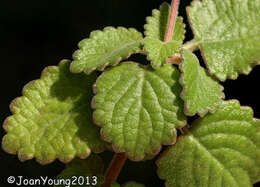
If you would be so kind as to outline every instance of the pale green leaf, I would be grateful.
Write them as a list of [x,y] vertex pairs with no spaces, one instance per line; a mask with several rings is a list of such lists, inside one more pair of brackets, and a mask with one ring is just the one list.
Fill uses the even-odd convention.
[[151,17],[147,17],[147,24],[144,26],[145,30],[145,36],[146,36],[144,44],[144,48],[148,53],[148,59],[151,60],[152,67],[156,69],[160,67],[164,64],[165,64],[167,59],[171,57],[176,53],[179,52],[179,48],[180,48],[183,42],[185,33],[185,26],[182,21],[182,17],[177,17],[174,32],[172,37],[172,41],[166,43],[164,40],[170,14],[170,10],[171,8],[169,4],[168,3],[164,3],[160,6],[160,10],[153,10],[152,16]]
[[73,56],[74,60],[71,65],[71,71],[75,73],[84,72],[88,74],[97,69],[103,71],[105,67],[109,65],[114,66],[118,64],[122,60],[128,58],[131,54],[136,53],[141,50],[142,34],[132,28],[128,29],[121,27],[119,27],[116,29],[112,27],[107,27],[102,31],[98,30],[91,33],[90,38],[82,40],[79,44],[79,50],[75,52]]
[[223,103],[217,111],[213,114],[209,114],[195,122],[190,130],[187,130],[186,135],[180,137],[179,141],[165,152],[157,162],[158,168],[158,173],[161,178],[166,180],[167,187],[182,187],[186,186],[199,187],[252,187],[253,184],[260,180],[260,121],[253,118],[253,111],[248,107],[241,107],[238,101],[232,100]]
[[186,124],[185,117],[183,113],[183,101],[179,98],[181,87],[178,82],[180,75],[177,69],[168,64],[155,71],[148,67],[142,67],[135,63],[130,62],[126,62],[105,72],[99,77],[96,83],[95,88],[96,95],[93,100],[93,107],[95,108],[94,117],[95,122],[102,127],[101,133],[106,141],[112,142],[115,152],[125,152],[131,160],[138,161],[144,159],[146,155],[157,154],[161,147],[161,144],[171,144],[175,142],[176,138],[176,128],[181,127]]
[[56,180],[61,182],[56,185],[53,186],[69,186],[66,182],[70,182],[70,183],[74,182],[75,183],[69,185],[73,186],[77,187],[84,186],[100,186],[104,181],[104,177],[103,175],[104,165],[102,160],[98,155],[92,154],[85,160],[79,159],[75,159],[67,165],[66,169],[65,169],[57,176]]
[[232,79],[236,79],[239,73],[247,74],[251,71],[253,66],[260,64],[260,0],[205,0],[203,1],[194,1],[192,5],[188,9],[187,8],[190,22],[196,39],[199,42],[201,50],[210,72],[220,79],[221,81],[225,81],[227,78]]
[[213,113],[222,102],[222,100],[224,97],[223,88],[217,81],[213,79],[203,67],[201,67],[197,58],[194,54],[187,50],[183,50],[182,57],[182,62],[179,66],[182,72],[182,76],[181,77],[180,82],[183,86],[183,90],[181,94],[181,98],[185,101],[184,110],[185,114],[192,116],[197,113],[201,116],[203,116],[209,111]]
[[10,107],[13,115],[7,118],[4,123],[4,128],[7,132],[3,139],[2,144],[4,150],[11,154],[18,154],[19,159],[22,161],[35,157],[37,161],[43,164],[49,163],[57,158],[63,162],[68,162],[76,156],[81,158],[85,158],[89,155],[91,151],[98,152],[102,151],[105,147],[105,143],[100,138],[99,129],[92,121],[91,99],[93,95],[92,92],[92,86],[95,80],[96,76],[92,75],[88,76],[84,74],[75,75],[69,72],[69,61],[65,60],[58,65],[46,68],[42,74],[41,79],[31,82],[24,87],[23,92],[23,96],[18,98],[13,101]]

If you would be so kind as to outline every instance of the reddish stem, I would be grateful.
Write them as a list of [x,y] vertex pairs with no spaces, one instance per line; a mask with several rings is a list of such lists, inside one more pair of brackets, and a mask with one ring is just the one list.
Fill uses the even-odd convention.
[[172,40],[172,38],[175,26],[176,20],[178,14],[179,0],[172,0],[171,6],[171,10],[170,17],[167,28],[165,36],[165,40],[163,41],[168,42]]
[[106,169],[105,177],[105,181],[102,185],[102,187],[110,187],[111,182],[115,182],[116,181],[119,174],[124,165],[127,158],[126,154],[124,153],[116,153],[113,158],[107,170]]

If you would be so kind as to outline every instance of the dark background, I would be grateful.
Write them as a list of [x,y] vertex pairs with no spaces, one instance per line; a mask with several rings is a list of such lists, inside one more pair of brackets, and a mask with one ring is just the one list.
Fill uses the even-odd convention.
[[[135,0],[128,1],[118,0],[79,0],[75,1],[63,0],[0,0],[0,57],[1,61],[0,68],[1,93],[0,106],[0,123],[2,123],[7,116],[11,115],[8,105],[16,97],[20,96],[22,88],[26,83],[34,79],[38,79],[44,67],[51,65],[57,65],[62,58],[71,59],[72,54],[77,48],[77,43],[84,38],[88,37],[92,30],[102,29],[106,26],[115,26],[134,27],[142,31],[146,16],[150,16],[152,9],[159,7],[163,0],[151,0],[147,1]],[[0,149],[0,167],[1,173],[0,186],[8,186],[5,182],[9,175],[15,176],[22,175],[28,177],[36,178],[40,176],[49,176],[53,178],[64,168],[64,164],[57,161],[51,164],[43,166],[32,160],[21,163],[16,156],[7,154]],[[248,76],[241,75],[236,81],[228,81],[224,83],[225,89],[226,99],[236,99],[240,100],[241,104],[252,107],[255,112],[255,117],[260,118],[260,111],[259,98],[260,94],[259,85],[259,79],[260,67],[256,67]],[[119,178],[120,183],[130,180],[134,180],[145,183],[148,186],[163,186],[163,181],[159,180],[156,175],[156,167],[153,161],[138,163],[128,161]],[[183,0],[180,7],[180,15],[182,15],[187,23],[185,11],[185,7],[191,2],[188,0]],[[186,40],[190,40],[193,37],[189,27],[187,26]],[[106,165],[113,154],[106,152],[102,155],[107,156]],[[1,128],[1,139],[5,131]]]

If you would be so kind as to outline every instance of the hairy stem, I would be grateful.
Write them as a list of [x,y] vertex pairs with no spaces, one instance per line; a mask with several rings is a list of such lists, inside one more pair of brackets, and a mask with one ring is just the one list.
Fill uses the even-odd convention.
[[172,39],[173,34],[175,26],[176,20],[178,14],[179,0],[172,0],[171,7],[170,19],[169,19],[167,28],[164,41],[167,42],[171,41]]
[[102,185],[102,187],[110,187],[111,182],[112,182],[116,181],[119,174],[124,165],[127,158],[126,154],[124,153],[116,153],[113,158],[107,170],[106,169],[105,177],[105,181]]

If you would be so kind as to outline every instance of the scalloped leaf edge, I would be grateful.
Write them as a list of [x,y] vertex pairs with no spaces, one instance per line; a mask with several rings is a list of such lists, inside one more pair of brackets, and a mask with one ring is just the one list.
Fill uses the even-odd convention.
[[[129,31],[133,31],[138,32],[135,28],[125,28],[120,26],[118,27],[107,26],[102,30],[96,30],[91,32],[89,36],[89,38],[82,39],[77,45],[79,49],[78,49],[72,54],[73,59],[72,63],[70,65],[70,71],[73,73],[79,73],[83,72],[88,75],[92,73],[92,72],[96,70],[103,71],[104,71],[106,67],[111,66],[113,67],[116,66],[122,61],[129,58],[131,55],[141,53],[142,55],[143,44],[143,40],[144,39],[140,40],[140,49],[138,50],[130,51],[126,57],[118,57],[118,59],[113,63],[112,64],[109,62],[106,63],[101,66],[87,70],[78,71],[74,70],[72,66],[73,66],[75,59],[76,54],[81,50],[80,47],[82,42],[87,41],[93,39],[98,32],[104,32],[110,29],[112,29],[115,31],[119,29],[125,29]],[[143,34],[139,32],[142,36],[143,38]]]
[[[177,129],[181,129],[187,125],[187,120],[186,118],[181,122],[184,122],[180,126],[175,128],[176,130],[176,137],[172,139],[172,140],[170,143],[166,144],[161,144],[159,148],[153,152],[149,153],[146,153],[144,158],[142,159],[133,159],[128,157],[128,159],[135,162],[148,160],[152,160],[155,156],[159,154],[162,149],[163,145],[174,145],[177,141],[178,137],[177,136]],[[95,96],[91,99],[91,108],[94,110],[93,115],[93,123],[98,126],[101,127],[100,132],[100,133],[102,140],[107,141],[105,142],[111,143],[113,151],[116,153],[121,153],[120,148],[114,144],[113,143],[111,139],[106,136],[105,136],[103,128],[101,124],[95,120],[94,113],[96,111],[95,100]],[[145,69],[149,68],[149,66],[148,65],[144,65],[134,62],[130,61],[124,62],[126,63],[139,65],[138,66]],[[96,84],[100,77],[101,76],[99,76],[96,81],[93,85],[93,89],[94,95],[98,94],[97,93],[96,88]],[[112,68],[112,67],[108,69],[108,70]],[[102,72],[102,74],[106,72]]]
[[[4,151],[9,154],[14,155],[18,155],[18,160],[19,158],[20,162],[24,162],[28,160],[34,159],[39,163],[42,165],[46,165],[58,160],[63,163],[67,164],[73,160],[75,158],[85,159],[91,155],[91,152],[96,153],[98,153],[97,154],[102,152],[106,149],[107,145],[107,142],[105,145],[102,149],[98,150],[90,150],[84,155],[76,155],[73,157],[67,160],[63,160],[59,158],[57,155],[54,159],[46,161],[41,160],[34,156],[28,156],[24,155],[21,157],[18,153],[18,151],[14,152],[7,149],[3,147],[4,141],[4,139],[2,139],[1,146]],[[36,81],[41,79],[45,77],[47,73],[53,69],[61,66],[68,63],[71,63],[71,61],[66,59],[62,59],[57,66],[51,65],[53,66],[48,66],[43,69],[41,73],[40,78],[33,80],[24,85],[22,89],[22,95],[12,100],[9,106],[10,112],[11,110],[12,115],[8,116],[4,121],[2,126],[5,132],[8,133],[8,122],[13,115],[15,115],[14,106],[19,99],[25,97],[24,94],[27,88],[28,87],[34,83]],[[3,136],[4,137],[6,134]]]
[[[183,89],[180,95],[184,102],[184,111],[185,115],[190,116],[195,116],[193,115],[197,114],[201,117],[204,117],[207,113],[211,113],[211,114],[215,113],[215,112],[221,104],[222,103],[215,105],[214,109],[208,107],[202,112],[198,112],[194,114],[189,113],[188,110],[189,102],[184,101],[184,95],[186,94],[187,90],[185,87],[183,80],[184,78],[184,73],[181,64],[184,64],[181,62],[178,67],[179,67],[181,74],[181,76],[179,82],[182,85]],[[224,88],[221,84],[219,84],[221,87],[220,91],[223,93],[222,97],[219,98],[223,100],[225,99]],[[218,82],[216,78],[213,76],[212,78],[212,75],[208,74],[208,72],[207,70],[200,66],[202,68],[206,71],[204,72],[209,75],[212,79],[217,81]],[[181,54],[181,56],[182,62],[183,60],[183,58]],[[182,52],[183,54],[183,50],[182,48]]]

